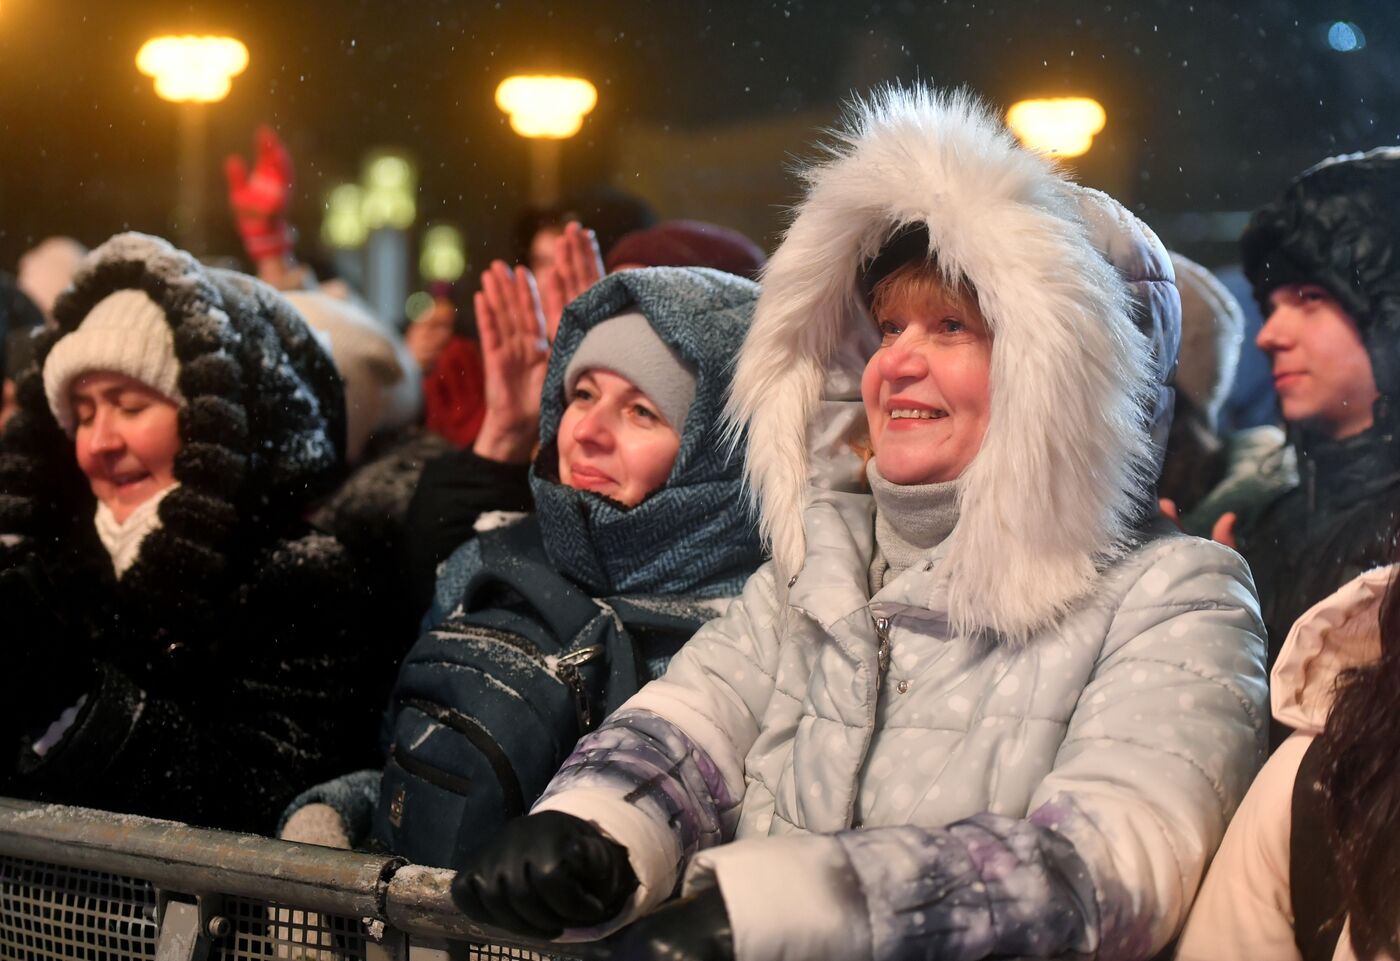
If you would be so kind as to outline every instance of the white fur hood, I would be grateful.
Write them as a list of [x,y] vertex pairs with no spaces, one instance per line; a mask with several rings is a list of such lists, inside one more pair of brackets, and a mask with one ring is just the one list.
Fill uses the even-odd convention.
[[965,473],[960,518],[942,555],[950,615],[959,630],[991,630],[1012,641],[1023,640],[1091,590],[1102,567],[1129,548],[1144,504],[1150,503],[1171,408],[1170,378],[1179,342],[1180,307],[1168,254],[1150,230],[1110,197],[1066,181],[1050,162],[1019,147],[1000,122],[968,94],[889,89],[855,106],[826,159],[805,172],[809,191],[765,273],[755,319],[739,359],[728,413],[748,430],[747,475],[780,573],[795,574],[805,553],[804,510],[818,490],[860,490],[863,464],[850,446],[866,433],[859,391],[861,371],[879,343],[859,291],[857,272],[895,231],[907,224],[924,223],[941,269],[972,284],[993,334],[991,417],[981,451]]
[[1334,698],[1338,679],[1346,670],[1376,661],[1381,655],[1380,614],[1387,588],[1398,567],[1393,565],[1377,568],[1359,575],[1305,612],[1292,626],[1271,672],[1270,693],[1273,716],[1282,724],[1315,735],[1323,730]]

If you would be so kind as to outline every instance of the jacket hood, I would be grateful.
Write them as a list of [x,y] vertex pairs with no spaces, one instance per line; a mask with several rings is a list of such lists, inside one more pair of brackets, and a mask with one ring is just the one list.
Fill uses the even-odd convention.
[[150,535],[125,582],[141,581],[138,569],[156,562],[160,570],[196,577],[223,569],[224,550],[234,532],[268,530],[268,538],[338,481],[344,461],[345,429],[344,394],[332,361],[299,314],[271,287],[244,275],[205,266],[160,238],[129,232],[114,237],[88,255],[54,308],[55,326],[37,337],[34,358],[18,382],[20,409],[4,435],[0,456],[0,532],[31,537],[61,551],[92,540],[92,496],[77,466],[72,443],[49,411],[42,382],[43,364],[56,343],[77,329],[93,306],[118,289],[141,289],[165,312],[180,368],[177,386],[186,403],[179,419],[181,442],[173,467],[179,486],[158,506],[162,527]]
[[1353,579],[1304,613],[1294,624],[1283,645],[1271,673],[1270,694],[1273,716],[1281,723],[1306,733],[1321,733],[1334,699],[1338,677],[1345,671],[1377,660],[1381,655],[1379,618],[1382,603],[1393,574],[1400,568],[1392,565],[1371,570]]
[[358,465],[374,435],[398,430],[417,420],[423,405],[422,373],[397,332],[377,322],[361,304],[318,291],[289,291],[282,295],[321,337],[345,386],[347,426],[347,461]]
[[850,448],[866,431],[859,390],[862,369],[879,344],[858,285],[858,273],[894,233],[921,223],[942,271],[971,285],[993,333],[990,422],[980,452],[965,472],[960,517],[940,563],[947,580],[949,612],[958,630],[988,630],[1022,640],[1090,590],[1102,565],[1123,554],[1150,503],[1172,410],[1171,376],[1179,343],[1180,307],[1168,254],[1150,230],[1107,195],[1069,183],[1049,161],[1020,147],[994,117],[968,94],[891,88],[855,105],[824,160],[806,170],[807,194],[767,270],[752,330],[739,359],[728,415],[749,430],[747,472],[765,535],[784,576],[795,573],[805,557],[804,509],[819,490],[861,490],[861,460]]
[[1179,361],[1173,383],[1178,392],[1186,396],[1204,416],[1209,428],[1215,430],[1220,411],[1233,386],[1243,340],[1245,323],[1242,307],[1228,288],[1207,269],[1179,253],[1171,252],[1171,258],[1182,307],[1181,338]]
[[[736,356],[752,317],[759,287],[751,281],[713,269],[662,267],[621,271],[605,277],[566,308],[552,348],[541,400],[541,447],[529,478],[547,551],[554,567],[597,595],[628,593],[721,595],[735,593],[763,558],[757,531],[741,495],[742,457],[722,436],[721,421]],[[558,483],[557,435],[564,408],[565,371],[589,329],[628,310],[643,313],[658,336],[695,370],[696,384],[673,467],[664,485],[632,509],[593,493],[570,489]]]
[[1254,213],[1240,241],[1243,267],[1264,317],[1269,315],[1268,295],[1281,284],[1314,283],[1329,291],[1357,323],[1370,358],[1379,393],[1393,404],[1400,395],[1400,221],[1400,148],[1388,147],[1326,159],[1304,172],[1277,198]]

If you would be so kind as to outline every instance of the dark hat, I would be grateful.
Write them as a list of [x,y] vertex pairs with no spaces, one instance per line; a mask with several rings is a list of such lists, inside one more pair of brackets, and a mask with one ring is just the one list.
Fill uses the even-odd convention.
[[766,257],[759,246],[739,232],[713,224],[691,220],[672,220],[647,229],[634,231],[625,235],[607,252],[606,265],[610,272],[624,265],[650,267],[673,266],[709,267],[754,280],[766,262]]
[[859,286],[867,306],[871,303],[875,289],[882,281],[908,263],[932,261],[931,241],[927,225],[922,222],[915,222],[897,229],[884,243],[876,255],[862,266],[859,277]]
[[1279,286],[1314,283],[1328,291],[1359,326],[1381,395],[1400,398],[1400,286],[1400,148],[1386,147],[1324,160],[1297,177],[1281,195],[1254,213],[1240,241],[1243,269],[1264,316],[1270,313],[1269,295]]

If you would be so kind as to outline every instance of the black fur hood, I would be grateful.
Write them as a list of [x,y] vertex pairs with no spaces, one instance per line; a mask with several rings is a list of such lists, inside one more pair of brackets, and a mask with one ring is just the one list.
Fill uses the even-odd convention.
[[98,302],[119,289],[141,289],[166,311],[180,368],[178,386],[187,403],[180,415],[181,446],[173,470],[180,486],[160,503],[161,528],[149,535],[128,577],[174,571],[204,581],[223,572],[233,539],[268,542],[340,479],[344,457],[345,417],[343,388],[330,358],[299,314],[276,291],[251,277],[203,265],[159,238],[128,232],[114,237],[89,255],[54,308],[56,326],[38,337],[33,359],[18,380],[19,409],[0,444],[0,533],[48,556],[92,549],[94,500],[76,464],[72,443],[50,413],[42,385],[43,364],[56,343],[75,330]]

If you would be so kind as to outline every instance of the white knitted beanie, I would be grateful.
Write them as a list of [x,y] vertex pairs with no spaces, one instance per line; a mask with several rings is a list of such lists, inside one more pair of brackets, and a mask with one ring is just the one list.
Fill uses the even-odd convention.
[[174,352],[173,335],[163,310],[143,290],[123,289],[109,295],[95,305],[76,330],[59,340],[47,357],[43,371],[44,387],[49,406],[60,426],[71,436],[75,430],[75,419],[69,392],[74,379],[92,371],[110,371],[130,376],[182,405],[184,400],[177,387],[179,364]]

